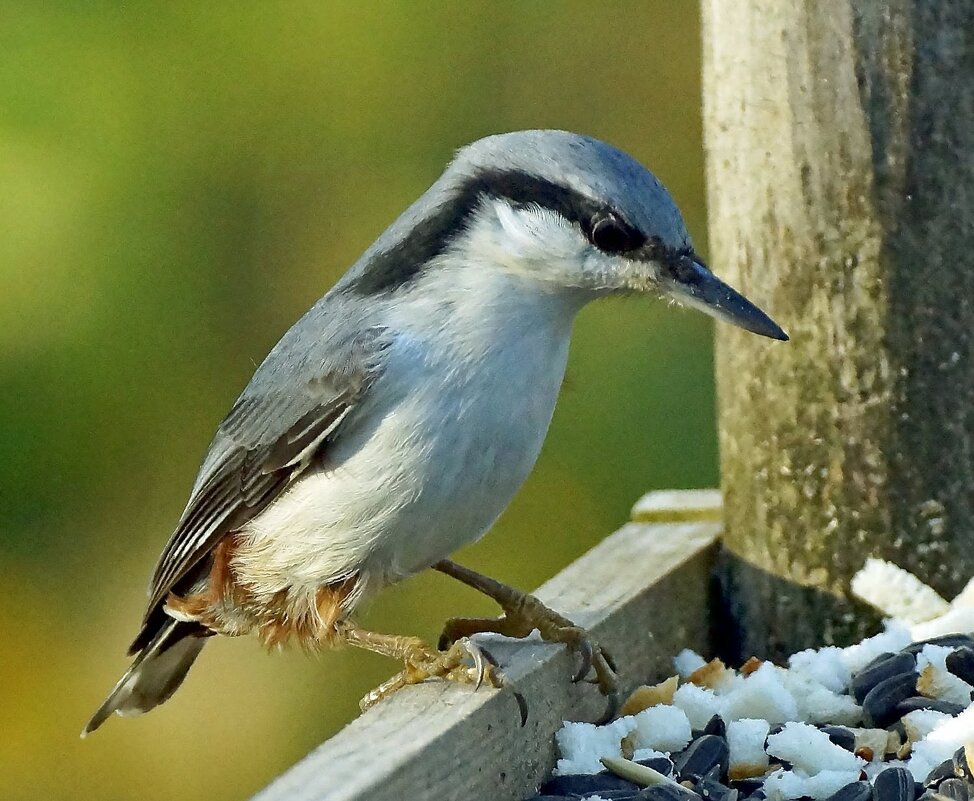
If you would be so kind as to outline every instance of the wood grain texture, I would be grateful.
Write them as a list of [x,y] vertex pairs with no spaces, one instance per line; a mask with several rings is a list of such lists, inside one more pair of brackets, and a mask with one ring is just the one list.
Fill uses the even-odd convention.
[[651,523],[700,521],[720,521],[722,514],[721,494],[719,490],[711,489],[694,489],[692,490],[661,490],[646,494],[634,505],[631,515],[633,521]]
[[[553,734],[565,719],[593,720],[602,713],[604,701],[592,685],[568,683],[576,663],[563,647],[546,645],[535,639],[516,641],[482,635],[482,639],[526,698],[530,718],[520,727],[517,703],[509,692],[484,689],[475,693],[468,688],[434,682],[406,689],[358,718],[254,797],[258,801],[324,801],[488,798],[494,801],[515,801],[529,795],[555,764]],[[613,653],[626,688],[672,672],[671,657],[685,646],[707,652],[709,639],[708,586],[719,526],[712,522],[663,524],[629,523],[537,590],[541,599],[589,629]]]
[[712,266],[765,309],[793,336],[784,346],[723,327],[718,330],[718,392],[728,568],[726,575],[740,654],[782,655],[805,646],[859,637],[871,622],[846,602],[849,579],[869,555],[883,556],[912,571],[950,598],[974,572],[974,326],[974,0],[748,0],[703,2],[705,124]]

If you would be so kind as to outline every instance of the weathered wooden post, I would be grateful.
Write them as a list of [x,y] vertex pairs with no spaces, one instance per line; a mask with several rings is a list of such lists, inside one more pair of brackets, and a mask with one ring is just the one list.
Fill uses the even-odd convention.
[[808,645],[860,635],[864,624],[845,598],[849,579],[868,554],[881,555],[914,572],[949,597],[974,573],[974,0],[704,0],[704,106],[712,265],[777,319],[793,338],[783,347],[724,328],[718,336],[718,382],[727,557],[724,578],[737,654],[779,655]]

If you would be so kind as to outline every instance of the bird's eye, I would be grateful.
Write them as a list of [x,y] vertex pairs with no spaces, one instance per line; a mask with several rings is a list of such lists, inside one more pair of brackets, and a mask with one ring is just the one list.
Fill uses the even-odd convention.
[[641,243],[635,232],[615,217],[610,215],[596,217],[592,222],[589,234],[589,238],[593,245],[604,252],[613,254],[625,252],[638,247]]

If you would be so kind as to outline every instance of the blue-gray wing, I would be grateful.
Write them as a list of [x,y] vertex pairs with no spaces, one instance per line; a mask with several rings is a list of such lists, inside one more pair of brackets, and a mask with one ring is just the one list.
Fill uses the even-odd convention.
[[160,608],[166,597],[201,562],[224,536],[240,528],[270,504],[339,433],[342,422],[353,412],[381,370],[382,330],[373,328],[333,346],[321,357],[322,347],[313,345],[296,357],[288,357],[290,334],[273,350],[217,430],[186,507],[157,564],[149,589],[149,601],[142,630],[130,649],[137,652],[158,622]]

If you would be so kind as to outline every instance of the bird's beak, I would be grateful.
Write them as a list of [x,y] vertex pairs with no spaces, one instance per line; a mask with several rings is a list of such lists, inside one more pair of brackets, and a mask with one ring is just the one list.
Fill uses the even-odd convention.
[[680,263],[662,271],[659,281],[662,290],[679,303],[699,310],[715,318],[760,335],[785,342],[790,338],[768,315],[742,295],[716,277],[700,260],[693,256],[685,256],[680,259]]

